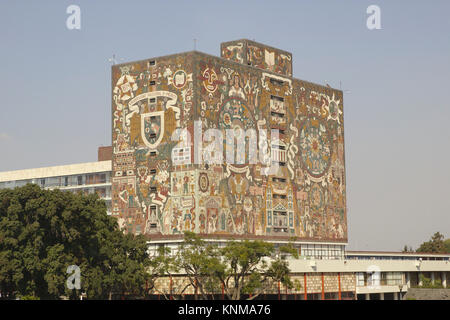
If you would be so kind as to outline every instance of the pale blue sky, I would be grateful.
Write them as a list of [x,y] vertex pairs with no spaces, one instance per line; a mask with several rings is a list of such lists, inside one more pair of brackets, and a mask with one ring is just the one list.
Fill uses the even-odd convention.
[[[419,1],[363,1],[248,1],[110,1],[88,0],[21,1],[3,0],[0,4],[0,58],[1,64],[0,171],[91,161],[95,161],[98,145],[110,145],[110,65],[107,60],[114,53],[125,61],[141,59],[192,50],[194,38],[198,39],[197,50],[219,56],[220,42],[247,38],[289,51],[293,54],[294,77],[323,84],[327,82],[334,87],[349,90],[344,100],[348,205],[349,249],[370,250],[400,250],[405,243],[415,247],[438,230],[450,238],[450,35],[450,4],[449,0]],[[372,4],[380,5],[382,30],[369,31],[366,27],[366,8]],[[81,6],[81,30],[67,30],[66,25],[66,9],[71,3]]]

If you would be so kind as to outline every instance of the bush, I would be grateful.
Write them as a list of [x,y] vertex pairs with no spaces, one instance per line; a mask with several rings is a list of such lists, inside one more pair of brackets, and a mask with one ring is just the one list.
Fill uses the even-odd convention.
[[422,282],[422,286],[418,286],[418,288],[424,288],[439,289],[443,288],[443,286],[440,280],[435,280],[433,284],[433,281],[429,278],[428,278],[421,274],[419,277],[420,281]]
[[40,298],[36,296],[30,295],[22,295],[24,296],[19,296],[19,300],[40,300]]

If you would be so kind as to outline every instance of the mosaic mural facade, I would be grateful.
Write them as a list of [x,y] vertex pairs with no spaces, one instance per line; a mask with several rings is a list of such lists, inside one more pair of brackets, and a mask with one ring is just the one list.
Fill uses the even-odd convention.
[[286,76],[292,77],[292,54],[288,52],[261,44],[245,39],[227,42],[221,44],[221,57],[243,64],[271,71]]
[[[196,52],[192,52],[112,66],[113,182],[113,213],[128,233],[147,234],[151,238],[171,238],[182,235],[184,231],[192,231],[209,237],[286,239],[294,237],[307,240],[341,242],[347,242],[346,198],[344,153],[343,100],[341,91],[292,78],[292,55],[245,39],[222,44],[222,58]],[[204,135],[208,129],[233,130],[238,132],[234,139],[223,138],[224,153],[208,152],[208,142],[194,141],[182,144],[177,140],[183,139],[183,131],[173,138],[175,129],[185,129],[193,137],[195,121],[201,121],[200,128]],[[252,137],[242,133],[250,129],[256,130],[256,147],[265,151],[269,158],[264,161],[277,164],[276,170],[267,174],[264,164],[254,160],[250,148]],[[235,145],[245,145],[245,156],[236,155],[235,163],[211,161],[199,164],[194,163],[196,158],[223,157]],[[268,60],[261,58],[262,52],[270,52]],[[196,153],[198,143],[204,149],[201,154]],[[279,130],[279,136],[271,135],[274,129]]]

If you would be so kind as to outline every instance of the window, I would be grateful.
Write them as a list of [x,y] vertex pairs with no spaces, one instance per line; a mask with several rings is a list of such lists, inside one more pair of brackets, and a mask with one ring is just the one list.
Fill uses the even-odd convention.
[[284,147],[286,146],[278,145],[277,145],[273,144],[272,147],[276,149],[283,150],[287,149]]
[[151,157],[155,157],[156,155],[156,151],[151,151],[150,154]]
[[310,300],[321,300],[321,294],[317,293],[308,293],[307,295],[307,299]]
[[153,86],[157,83],[154,81],[150,81],[150,85]]
[[[156,98],[150,98],[150,103],[155,103],[156,102]],[[153,116],[152,118],[154,118]]]
[[151,169],[150,172],[150,174],[156,174],[156,169]]
[[284,118],[285,114],[284,116],[284,113],[277,112],[273,111],[271,111],[271,116],[280,118]]
[[284,98],[272,95],[271,94],[271,99],[275,101],[284,102]]
[[90,174],[89,173],[86,177],[86,184],[93,184],[94,182],[94,175]]
[[156,61],[154,60],[150,60],[149,63],[150,66],[155,66],[156,65]]
[[98,196],[102,198],[106,197],[106,188],[96,188],[95,191],[98,195]]
[[273,177],[272,180],[272,181],[277,182],[284,182],[282,183],[286,182],[286,179],[284,178]]
[[286,199],[286,195],[277,194],[273,194],[273,198],[277,198]]
[[282,86],[284,83],[284,81],[272,78],[270,78],[270,82],[275,85]]
[[381,281],[382,285],[399,285],[403,284],[403,280],[402,273],[396,272],[386,272],[381,274]]
[[157,192],[157,188],[155,187],[150,187],[150,192],[152,193],[156,193]]
[[284,99],[280,97],[275,96],[271,95],[270,105],[272,120],[273,121],[280,124],[285,122],[284,117],[284,115],[286,111],[284,105]]

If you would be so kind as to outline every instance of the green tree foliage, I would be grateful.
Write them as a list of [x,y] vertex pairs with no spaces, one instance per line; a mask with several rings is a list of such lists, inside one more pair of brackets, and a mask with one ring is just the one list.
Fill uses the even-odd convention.
[[221,249],[221,253],[225,267],[224,272],[217,274],[229,299],[233,300],[237,300],[241,299],[242,294],[248,294],[252,296],[248,299],[253,299],[266,291],[271,289],[276,284],[280,283],[292,289],[293,284],[289,276],[290,272],[288,261],[283,258],[287,253],[296,258],[298,257],[297,251],[290,246],[284,246],[276,249],[273,244],[262,241],[246,241],[229,241],[225,247]]
[[446,250],[446,242],[444,242],[444,237],[441,233],[437,232],[431,237],[430,241],[425,242],[421,244],[419,248],[415,251],[417,252],[426,253],[445,253],[450,252]]
[[[64,296],[76,298],[84,291],[88,298],[110,298],[113,293],[143,294],[147,274],[146,269],[149,263],[145,238],[125,235],[119,229],[115,218],[107,216],[105,203],[96,194],[87,196],[54,190],[44,190],[35,185],[30,184],[20,188],[0,190],[0,291],[3,297],[23,296],[44,299],[54,299]],[[81,290],[68,290],[66,282],[69,275],[66,271],[69,265],[78,265],[81,270]]]
[[162,295],[166,299],[176,299],[173,297],[183,294],[185,291],[191,284],[185,285],[183,282],[180,287],[177,282],[174,284],[171,280],[168,291],[166,286],[158,286],[156,281],[160,278],[167,277],[170,279],[179,272],[180,269],[176,255],[172,254],[171,249],[161,245],[150,258],[150,262],[148,270],[149,274],[148,287],[149,292],[153,292]]
[[402,250],[403,253],[414,252],[414,251],[411,246],[407,247],[409,246],[405,245]]
[[423,285],[416,287],[421,288],[438,289],[442,289],[443,287],[442,283],[439,279],[432,281],[432,279],[426,277],[422,274],[419,275],[419,279]]
[[196,301],[199,298],[203,299],[214,298],[213,294],[219,292],[220,288],[220,284],[217,275],[224,273],[225,267],[221,260],[220,253],[217,246],[211,243],[206,242],[197,235],[191,232],[186,232],[184,241],[179,250],[176,261],[176,264],[180,270],[186,274],[192,287],[194,288],[195,297]]
[[446,253],[450,253],[450,239],[446,239],[444,242],[445,250]]
[[[262,241],[228,241],[225,246],[220,247],[202,239],[197,235],[191,232],[186,232],[184,241],[176,254],[171,255],[169,250],[160,248],[158,254],[152,259],[151,266],[153,284],[159,276],[169,276],[177,273],[186,275],[189,281],[188,285],[194,289],[195,299],[212,299],[223,292],[229,300],[240,300],[245,295],[252,296],[248,299],[253,299],[267,290],[271,290],[278,282],[290,288],[294,286],[289,276],[290,272],[288,261],[284,258],[288,255],[298,258],[298,253],[291,245],[275,248],[273,244]],[[164,292],[159,292],[168,300],[169,296]],[[178,294],[187,288],[183,287]]]

